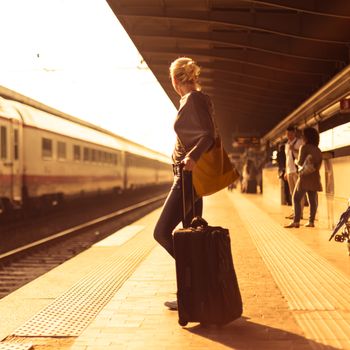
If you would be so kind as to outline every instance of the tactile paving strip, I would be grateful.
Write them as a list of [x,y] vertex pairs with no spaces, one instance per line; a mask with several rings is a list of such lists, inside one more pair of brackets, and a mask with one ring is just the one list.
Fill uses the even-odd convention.
[[129,241],[114,254],[107,258],[104,263],[100,265],[93,270],[85,277],[79,281],[62,295],[14,332],[12,335],[26,337],[60,336],[64,337],[71,336],[78,336],[89,324],[94,319],[98,313],[111,299],[117,291],[151,250],[156,243],[146,230],[146,232],[141,232],[137,239]]
[[295,237],[288,231],[275,222],[265,213],[241,194],[235,193],[229,195],[264,261],[268,267],[282,293],[285,297],[291,310],[295,311],[294,316],[301,327],[311,338],[343,349],[350,348],[350,279],[332,266],[327,260],[320,256]]
[[95,244],[92,246],[99,247],[105,247],[120,246],[133,237],[142,230],[144,229],[144,225],[129,225],[119,230],[115,233]]
[[341,349],[350,349],[350,341],[349,337],[350,329],[350,324],[349,320],[345,320],[343,316],[336,311],[322,311],[318,312],[317,311],[309,313],[304,313],[296,316],[297,321],[301,325],[302,329],[307,330],[307,334],[312,335],[312,338],[318,342],[332,346]]
[[0,342],[0,350],[29,350],[33,349],[33,345],[30,343],[24,344],[16,343],[4,342]]

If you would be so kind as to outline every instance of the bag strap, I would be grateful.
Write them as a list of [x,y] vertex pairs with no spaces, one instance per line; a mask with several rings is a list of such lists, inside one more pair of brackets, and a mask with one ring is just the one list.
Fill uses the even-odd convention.
[[221,154],[221,173],[225,172],[224,171],[224,159],[225,155],[224,152],[225,152],[221,138],[219,138],[221,151],[220,156]]
[[220,136],[218,135],[215,140],[215,144],[214,147],[216,146],[220,147],[221,152],[220,153],[221,160],[220,164],[221,166],[221,170],[220,168],[221,173],[224,173],[225,161],[226,158],[228,158],[228,156],[224,148],[222,140]]

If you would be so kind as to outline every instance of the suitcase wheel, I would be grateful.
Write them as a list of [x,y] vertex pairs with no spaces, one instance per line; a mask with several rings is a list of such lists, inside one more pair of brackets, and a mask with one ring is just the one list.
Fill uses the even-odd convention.
[[179,322],[179,325],[183,327],[187,325],[188,323],[188,322],[182,319],[179,319],[178,324]]

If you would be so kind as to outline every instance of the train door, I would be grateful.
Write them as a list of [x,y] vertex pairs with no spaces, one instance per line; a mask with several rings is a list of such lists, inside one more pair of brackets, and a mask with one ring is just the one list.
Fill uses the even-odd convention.
[[9,134],[9,152],[10,160],[9,165],[11,168],[11,182],[12,200],[18,202],[22,202],[23,171],[23,155],[21,151],[22,147],[22,134],[23,130],[22,125],[19,120],[11,119]]

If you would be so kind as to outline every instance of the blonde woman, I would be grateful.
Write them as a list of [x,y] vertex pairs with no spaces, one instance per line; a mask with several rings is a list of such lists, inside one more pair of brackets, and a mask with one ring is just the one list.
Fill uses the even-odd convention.
[[[183,219],[182,194],[182,188],[180,176],[181,167],[188,171],[192,171],[201,155],[212,147],[215,141],[215,134],[213,120],[213,110],[211,101],[209,97],[200,91],[200,87],[198,81],[200,73],[200,68],[195,61],[190,58],[184,57],[180,57],[170,64],[170,76],[174,89],[180,97],[180,103],[174,127],[177,136],[172,157],[173,163],[174,181],[154,230],[154,237],[158,243],[162,245],[171,256],[174,257],[172,232],[175,228]],[[195,209],[196,215],[201,215],[203,207],[202,198],[196,196],[195,201]],[[177,310],[177,301],[164,303],[171,309]]]

